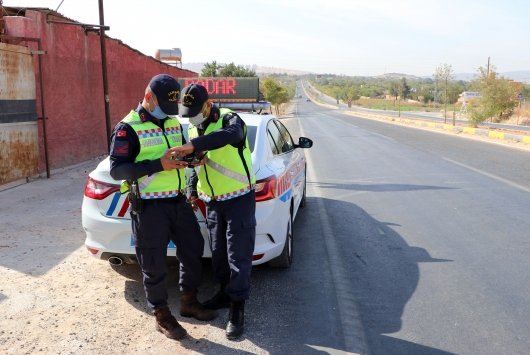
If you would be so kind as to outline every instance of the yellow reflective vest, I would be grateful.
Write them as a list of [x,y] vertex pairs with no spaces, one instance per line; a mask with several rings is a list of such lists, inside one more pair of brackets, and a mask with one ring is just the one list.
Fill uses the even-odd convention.
[[[142,122],[136,111],[132,111],[121,121],[132,127],[138,137],[140,144],[140,151],[134,161],[137,162],[148,160],[154,160],[162,157],[168,148],[182,145],[182,135],[180,123],[177,118],[169,118],[165,119],[163,129],[159,127],[150,121]],[[138,179],[138,184],[140,192],[141,199],[151,199],[175,197],[180,193],[182,193],[185,186],[185,180],[184,173],[178,169],[163,171],[147,176],[142,177]],[[127,190],[127,183],[125,180],[122,184],[122,191]]]
[[[243,195],[253,190],[256,179],[252,167],[251,154],[245,128],[245,146],[236,148],[229,144],[217,149],[206,152],[207,159],[205,164],[196,168],[198,172],[198,178],[197,191],[200,198],[208,202],[212,200],[223,201]],[[209,134],[221,128],[223,123],[223,117],[232,111],[228,109],[220,108],[220,116],[218,120],[209,124],[203,135]],[[198,128],[190,124],[188,130],[189,136],[189,140],[198,137]]]

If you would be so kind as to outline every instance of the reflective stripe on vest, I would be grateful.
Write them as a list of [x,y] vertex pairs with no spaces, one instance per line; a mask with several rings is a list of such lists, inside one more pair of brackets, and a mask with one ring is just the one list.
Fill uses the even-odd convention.
[[[243,195],[249,192],[254,188],[255,180],[255,176],[252,170],[251,154],[249,148],[248,140],[245,133],[245,146],[242,151],[243,160],[238,149],[229,144],[220,148],[213,150],[207,152],[207,158],[206,164],[197,168],[198,178],[197,191],[201,199],[208,202],[212,200],[223,201]],[[233,111],[222,108],[220,110],[220,118],[215,122],[209,124],[204,134],[204,136],[222,128],[224,115]],[[189,129],[189,136],[190,140],[198,136],[198,132],[197,128],[190,124]],[[244,163],[247,166],[250,176],[247,175]]]
[[243,183],[248,185],[248,178],[246,175],[242,175],[238,173],[228,169],[217,163],[211,160],[207,160],[206,165],[212,169],[213,169],[226,176]]
[[[132,127],[138,137],[140,144],[140,151],[138,155],[135,159],[136,162],[159,159],[169,147],[181,146],[182,142],[182,134],[179,121],[175,118],[167,118],[164,122],[164,130],[150,121],[141,122],[139,115],[136,111],[131,111],[122,121]],[[147,176],[142,177],[138,179],[138,183],[141,199],[150,199],[176,197],[180,193],[182,193],[185,185],[185,176],[177,169],[175,170],[163,171]]]

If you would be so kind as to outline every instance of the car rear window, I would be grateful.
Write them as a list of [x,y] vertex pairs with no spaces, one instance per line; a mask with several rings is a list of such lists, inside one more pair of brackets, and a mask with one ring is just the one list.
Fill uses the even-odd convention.
[[250,151],[253,152],[255,144],[257,127],[255,126],[248,126],[247,124],[247,136],[249,144]]

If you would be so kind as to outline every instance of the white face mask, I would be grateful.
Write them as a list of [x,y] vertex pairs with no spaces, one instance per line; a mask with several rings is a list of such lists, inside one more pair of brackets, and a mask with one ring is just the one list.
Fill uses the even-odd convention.
[[205,118],[201,111],[200,113],[195,116],[189,118],[189,121],[192,125],[197,126],[201,124],[201,123],[205,121],[206,117]]

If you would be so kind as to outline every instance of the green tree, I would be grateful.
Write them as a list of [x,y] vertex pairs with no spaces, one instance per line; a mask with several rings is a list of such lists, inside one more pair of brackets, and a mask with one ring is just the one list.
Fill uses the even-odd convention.
[[434,100],[434,88],[432,84],[426,83],[421,85],[420,85],[417,91],[417,99],[425,104],[427,104],[432,101]]
[[343,99],[347,104],[349,108],[351,108],[353,101],[359,100],[360,96],[360,91],[358,87],[353,85],[346,88],[343,93]]
[[408,98],[411,91],[411,89],[407,82],[405,77],[403,77],[399,86],[400,94],[402,100],[406,100]]
[[400,94],[401,90],[401,83],[398,81],[393,81],[391,82],[390,83],[389,89],[390,95],[394,96],[394,100],[395,102],[398,98]]
[[206,77],[216,77],[218,76],[218,72],[220,68],[220,67],[215,60],[210,63],[206,62],[201,72],[201,76]]
[[331,89],[332,95],[331,95],[336,101],[337,105],[341,102],[338,100],[342,99],[343,95],[343,88],[339,86],[333,86]]
[[498,75],[493,69],[489,71],[481,66],[479,69],[479,78],[472,83],[472,87],[482,95],[476,104],[468,108],[471,123],[475,125],[484,121],[489,118],[495,122],[500,122],[509,118],[513,113],[517,104],[515,98],[517,93],[517,89],[513,82]]
[[448,85],[447,100],[448,104],[455,104],[458,100],[459,97],[462,92],[466,91],[466,86],[463,82],[459,81],[460,82],[453,82]]
[[265,99],[270,102],[274,106],[276,114],[279,115],[279,108],[281,104],[286,103],[291,99],[289,91],[276,80],[272,78],[267,78],[262,81],[261,85],[263,94]]
[[224,66],[222,66],[219,72],[219,75],[223,77],[255,77],[257,76],[255,72],[255,71],[246,68],[240,65],[236,65],[232,62]]
[[400,81],[392,80],[390,83],[390,93],[394,98],[394,109],[396,109],[396,101],[398,101],[398,110],[401,110],[401,106],[400,101],[402,100],[398,100],[398,99],[402,93],[403,88],[402,86],[402,82]]
[[490,117],[490,113],[486,107],[480,104],[480,99],[473,98],[469,100],[467,104],[468,116],[469,124],[474,127],[483,122]]
[[210,63],[206,63],[203,68],[201,72],[201,76],[206,77],[257,77],[255,71],[248,69],[243,66],[239,65],[235,65],[233,62],[226,65],[220,65],[215,60]]

